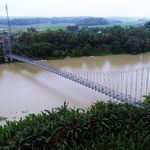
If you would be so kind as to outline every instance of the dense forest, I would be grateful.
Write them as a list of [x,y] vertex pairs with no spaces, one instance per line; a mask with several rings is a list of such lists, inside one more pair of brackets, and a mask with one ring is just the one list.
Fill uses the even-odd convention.
[[101,55],[110,54],[120,54],[125,53],[136,54],[150,51],[150,22],[147,22],[144,26],[138,27],[134,27],[132,26],[124,28],[120,26],[116,26],[104,28],[96,27],[98,28],[92,28],[84,27],[80,29],[78,28],[73,28],[73,30],[69,27],[67,31],[62,30],[60,29],[55,31],[53,30],[49,30],[46,32],[41,33],[35,32],[27,32],[22,34],[17,37],[13,36],[13,49],[16,53],[20,51],[24,52],[36,57],[46,58],[49,57],[64,57],[69,56],[73,57],[80,56]]

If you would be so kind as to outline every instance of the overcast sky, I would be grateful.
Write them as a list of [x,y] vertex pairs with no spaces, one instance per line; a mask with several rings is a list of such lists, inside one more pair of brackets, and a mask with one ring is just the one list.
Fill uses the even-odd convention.
[[0,0],[0,16],[4,16],[5,15],[4,4],[8,4],[9,12],[10,16],[45,16],[43,17],[52,16],[89,16],[104,17],[117,16],[138,17],[150,17],[150,0]]

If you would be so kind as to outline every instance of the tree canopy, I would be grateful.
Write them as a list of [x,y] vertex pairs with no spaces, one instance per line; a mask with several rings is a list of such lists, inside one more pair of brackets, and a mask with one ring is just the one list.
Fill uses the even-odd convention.
[[63,29],[55,30],[49,30],[46,32],[39,33],[37,32],[26,32],[22,34],[16,40],[16,36],[12,36],[13,49],[16,54],[20,51],[27,53],[32,56],[37,57],[46,58],[50,57],[83,56],[97,55],[114,54],[128,53],[132,54],[136,54],[150,51],[150,29],[147,27],[149,23],[147,23],[143,26],[137,27],[130,26],[125,28],[120,26],[106,27],[107,28],[97,27],[92,28],[86,27],[81,28],[75,27],[68,27],[68,30],[61,30]]

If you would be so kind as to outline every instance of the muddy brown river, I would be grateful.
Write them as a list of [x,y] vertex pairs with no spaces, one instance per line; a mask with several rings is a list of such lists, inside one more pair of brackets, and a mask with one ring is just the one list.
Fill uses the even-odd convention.
[[[17,119],[26,115],[30,113],[38,113],[43,110],[47,109],[51,110],[52,108],[56,108],[64,103],[64,101],[69,102],[69,106],[72,107],[88,108],[91,104],[97,101],[102,99],[107,100],[111,98],[104,96],[97,92],[78,84],[63,78],[51,73],[35,67],[27,64],[21,63],[12,63],[10,64],[0,64],[0,116],[4,116],[11,120]],[[150,65],[150,53],[144,53],[146,54],[134,55],[114,55],[94,57],[71,58],[67,58],[62,60],[53,60],[43,62],[51,65],[64,69],[71,69],[75,71],[77,70],[90,71],[110,71],[127,69],[137,67],[146,66]]]

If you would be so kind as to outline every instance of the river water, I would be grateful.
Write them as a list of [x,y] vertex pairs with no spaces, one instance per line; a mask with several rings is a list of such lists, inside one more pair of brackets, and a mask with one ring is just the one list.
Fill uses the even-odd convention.
[[[109,98],[100,94],[100,93],[94,91],[83,86],[48,72],[27,64],[21,63],[13,63],[9,64],[0,64],[0,115],[6,117],[10,120],[19,119],[17,118],[23,117],[30,113],[38,113],[46,109],[50,110],[57,107],[63,105],[64,101],[69,102],[69,106],[72,107],[88,108],[91,104],[97,102],[95,101],[102,99],[107,100],[111,98]],[[43,62],[51,65],[64,69],[70,69],[76,71],[80,70],[89,71],[110,71],[141,67],[142,66],[150,66],[150,53],[144,53],[146,54],[134,55],[114,55],[95,57],[70,58],[68,58],[61,60],[53,60]]]

